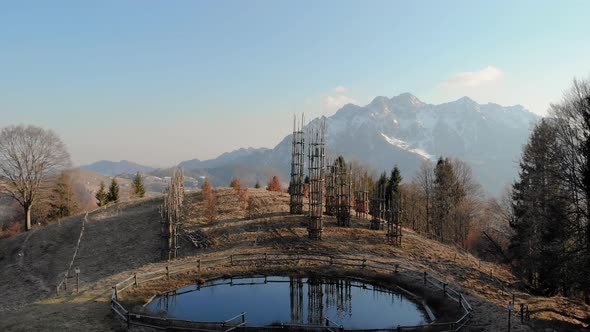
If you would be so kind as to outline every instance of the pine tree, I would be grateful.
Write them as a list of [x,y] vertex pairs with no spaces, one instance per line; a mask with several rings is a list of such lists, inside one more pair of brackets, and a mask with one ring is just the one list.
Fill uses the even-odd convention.
[[533,130],[528,143],[524,148],[520,165],[519,179],[513,186],[513,198],[514,218],[511,223],[511,227],[515,230],[515,234],[512,238],[510,247],[517,270],[524,278],[528,280],[532,287],[546,295],[555,295],[560,284],[564,285],[563,290],[567,290],[567,280],[564,249],[566,239],[564,231],[567,218],[567,204],[562,193],[559,177],[560,170],[558,152],[555,148],[556,131],[547,120],[543,119]]
[[105,184],[101,180],[99,189],[95,195],[95,197],[97,201],[97,205],[100,207],[105,206],[108,202],[108,194],[106,191]]
[[339,155],[337,159],[334,161],[334,165],[338,167],[339,168],[341,173],[346,174],[348,173],[347,164],[343,156],[341,155]]
[[58,181],[50,196],[51,201],[50,206],[49,219],[56,220],[70,216],[77,212],[77,204],[74,193],[71,187],[71,179],[66,173],[62,173],[58,179]]
[[433,203],[433,229],[435,237],[441,242],[460,242],[462,235],[456,229],[454,221],[451,217],[453,211],[457,208],[459,204],[465,196],[465,191],[455,175],[451,161],[447,158],[440,157],[435,168],[434,174]]
[[400,172],[399,168],[395,165],[391,172],[391,176],[387,179],[386,190],[385,188],[386,194],[386,200],[388,203],[391,201],[392,195],[397,195],[395,194],[399,193],[399,188],[400,184],[403,179]]
[[138,198],[142,198],[144,197],[146,192],[143,181],[143,178],[139,172],[137,172],[137,173],[133,180],[131,184],[131,196],[134,197]]
[[255,184],[254,188],[258,189],[261,188],[260,182],[257,180]]
[[109,191],[107,195],[107,201],[110,202],[115,202],[115,203],[119,201],[119,186],[117,181],[115,177],[113,177],[110,184]]

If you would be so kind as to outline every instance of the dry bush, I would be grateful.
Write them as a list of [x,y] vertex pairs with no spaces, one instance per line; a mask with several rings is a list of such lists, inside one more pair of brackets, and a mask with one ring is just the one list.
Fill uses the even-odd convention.
[[246,211],[249,198],[249,193],[248,188],[243,188],[238,191],[238,198],[240,206],[240,207]]
[[1,231],[2,235],[11,236],[21,233],[23,230],[23,222],[21,221],[17,222],[13,222],[9,224],[4,232],[2,232]]
[[203,200],[205,209],[204,210],[206,219],[210,224],[214,222],[217,216],[217,193],[213,188],[208,180],[206,180],[202,187]]
[[230,187],[234,189],[239,192],[241,187],[241,183],[239,178],[237,177],[233,177],[230,183]]
[[204,196],[206,195],[212,191],[212,187],[210,182],[208,181],[210,180],[205,180],[205,181],[202,186],[202,192]]
[[255,207],[254,206],[254,201],[253,197],[249,197],[247,200],[246,209],[246,217],[247,219],[251,219],[252,218]]
[[273,191],[282,192],[283,190],[281,186],[280,180],[278,176],[274,175],[269,181],[266,189],[269,191]]

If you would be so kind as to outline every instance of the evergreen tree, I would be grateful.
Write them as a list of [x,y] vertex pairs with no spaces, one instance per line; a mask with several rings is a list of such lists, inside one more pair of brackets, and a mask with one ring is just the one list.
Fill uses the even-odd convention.
[[260,182],[257,180],[255,184],[254,188],[258,189],[261,188]]
[[74,193],[71,187],[71,179],[66,173],[62,173],[58,179],[58,181],[50,196],[50,206],[49,219],[56,220],[70,216],[77,212],[77,204]]
[[119,187],[118,182],[117,182],[115,177],[113,177],[110,184],[109,191],[107,195],[107,201],[110,202],[115,202],[115,203],[119,201]]
[[346,174],[348,173],[347,163],[342,155],[339,155],[337,159],[334,161],[334,165],[338,167],[339,168],[341,173]]
[[567,203],[563,194],[559,178],[560,169],[558,152],[555,148],[556,136],[556,131],[547,120],[543,119],[533,130],[528,143],[524,148],[520,165],[519,179],[513,186],[513,201],[514,217],[510,225],[515,231],[510,247],[517,270],[531,285],[536,290],[546,295],[555,295],[561,284],[564,291],[567,289],[566,258],[563,254],[565,244],[565,220],[567,220]]
[[400,172],[399,168],[395,165],[391,172],[391,176],[387,179],[386,192],[386,199],[388,206],[391,201],[392,196],[394,196],[398,194],[400,190],[400,184],[403,179]]
[[139,172],[137,172],[131,184],[131,193],[132,197],[142,198],[144,197],[146,192],[143,181],[143,178]]
[[97,205],[100,207],[105,206],[108,202],[108,194],[106,191],[105,184],[101,180],[99,189],[95,195],[95,197],[97,201]]
[[442,242],[459,242],[462,235],[454,231],[456,228],[451,217],[451,213],[459,204],[465,196],[465,192],[463,187],[455,175],[451,161],[447,158],[440,157],[435,168],[434,173],[433,204],[433,222],[432,220],[434,234],[437,239]]

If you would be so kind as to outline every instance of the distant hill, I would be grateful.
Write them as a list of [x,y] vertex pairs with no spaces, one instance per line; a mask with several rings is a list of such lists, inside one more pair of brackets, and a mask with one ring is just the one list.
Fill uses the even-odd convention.
[[94,171],[101,174],[115,176],[115,175],[130,174],[134,174],[138,172],[143,173],[147,173],[151,172],[155,170],[155,168],[138,164],[127,160],[122,160],[118,162],[103,160],[95,162],[89,165],[85,165],[80,167],[81,169]]

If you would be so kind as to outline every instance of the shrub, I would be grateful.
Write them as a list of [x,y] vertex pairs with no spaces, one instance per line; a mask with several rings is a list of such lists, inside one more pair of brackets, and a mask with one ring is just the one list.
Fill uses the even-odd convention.
[[273,176],[269,181],[266,189],[269,191],[276,191],[280,192],[283,191],[280,181],[278,177],[279,176]]

